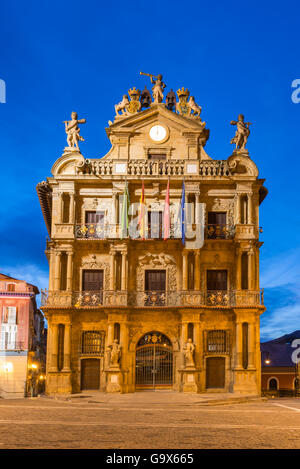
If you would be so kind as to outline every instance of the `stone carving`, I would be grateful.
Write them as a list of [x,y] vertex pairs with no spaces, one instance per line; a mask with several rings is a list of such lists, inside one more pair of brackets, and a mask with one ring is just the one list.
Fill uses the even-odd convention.
[[173,111],[175,109],[176,105],[176,96],[172,88],[171,90],[166,96],[166,107],[171,111]]
[[184,356],[186,361],[185,364],[186,368],[191,367],[195,368],[194,358],[194,354],[195,346],[193,343],[191,338],[189,338],[188,341],[185,346],[184,351]]
[[114,339],[114,343],[109,346],[108,345],[108,350],[110,353],[110,367],[118,367],[120,366],[119,363],[121,356],[121,347],[119,344],[117,339]]
[[122,115],[126,115],[126,109],[129,104],[129,99],[127,95],[123,95],[123,97],[122,101],[115,105],[115,108],[116,116],[120,116],[119,111],[121,111]]
[[248,138],[250,134],[250,131],[249,126],[252,124],[249,122],[244,122],[244,116],[243,114],[239,114],[238,119],[238,121],[231,121],[230,124],[232,125],[236,125],[237,129],[235,135],[231,140],[230,143],[236,145],[236,151],[245,151],[245,146],[247,142]]
[[86,119],[78,119],[78,116],[76,112],[72,112],[71,115],[71,119],[73,120],[68,121],[64,121],[66,134],[67,134],[67,139],[68,147],[72,149],[76,149],[79,150],[78,142],[80,141],[84,141],[83,137],[79,135],[80,131],[78,124],[86,123]]
[[191,109],[187,101],[189,96],[189,92],[188,89],[184,89],[184,87],[183,87],[177,91],[177,93],[179,101],[176,105],[176,112],[182,116],[187,117],[189,117],[191,113]]
[[193,114],[191,114],[192,117],[196,117],[200,118],[201,110],[202,110],[201,106],[198,105],[195,101],[194,97],[192,96],[191,96],[188,102],[188,106],[190,107],[191,111],[193,111]]
[[163,77],[160,73],[158,76],[154,76],[154,75],[141,72],[140,71],[140,75],[142,75],[149,76],[152,84],[155,84],[152,88],[152,92],[153,98],[155,104],[160,103],[163,101],[163,96],[164,98],[163,92],[166,86],[163,82]]
[[145,291],[144,280],[145,276],[144,271],[148,269],[162,268],[166,268],[167,282],[167,287],[168,291],[176,291],[177,285],[177,274],[176,263],[172,256],[165,254],[151,254],[149,253],[140,257],[138,261],[137,276],[137,291]]
[[123,98],[121,102],[116,105],[115,106],[116,117],[120,116],[119,111],[123,112],[122,113],[121,115],[125,117],[125,116],[129,116],[137,113],[141,108],[141,102],[139,101],[140,95],[140,90],[139,90],[134,87],[128,91],[128,93],[130,97],[130,102],[127,95],[123,95]]
[[89,269],[103,269],[104,271],[104,290],[109,291],[110,271],[110,267],[109,263],[105,262],[104,262],[96,255],[90,255],[87,257],[82,259],[82,268]]

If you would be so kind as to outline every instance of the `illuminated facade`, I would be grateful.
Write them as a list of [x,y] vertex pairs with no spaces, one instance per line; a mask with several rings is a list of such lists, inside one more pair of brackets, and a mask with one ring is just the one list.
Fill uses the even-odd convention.
[[[49,329],[47,360],[47,393],[79,392],[86,389],[97,389],[108,392],[133,392],[137,390],[166,388],[186,392],[238,392],[252,394],[260,394],[260,315],[265,310],[259,282],[259,206],[267,192],[258,176],[258,170],[245,148],[249,132],[243,132],[243,117],[234,123],[238,130],[232,143],[236,143],[236,150],[225,160],[214,160],[203,150],[210,133],[200,116],[201,107],[189,99],[189,91],[181,87],[176,94],[170,91],[162,103],[163,89],[159,75],[153,86],[153,101],[149,91],[129,90],[130,99],[125,97],[115,108],[116,116],[105,131],[113,146],[106,156],[86,160],[75,145],[80,133],[70,135],[73,123],[84,123],[75,112],[66,127],[69,146],[52,167],[52,176],[38,185],[37,189],[50,238],[46,252],[49,262],[49,289],[43,292],[42,309],[48,319]],[[127,200],[126,186],[130,195],[129,232],[124,234],[124,205]],[[166,201],[168,181],[170,232],[165,240]],[[185,240],[183,244],[181,223],[183,182],[184,180]],[[140,202],[143,194],[145,205],[142,220],[146,232],[141,236]]]

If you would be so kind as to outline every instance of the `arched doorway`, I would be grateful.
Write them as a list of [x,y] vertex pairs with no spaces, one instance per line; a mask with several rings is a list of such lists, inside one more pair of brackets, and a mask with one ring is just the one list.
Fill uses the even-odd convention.
[[139,390],[143,389],[147,390],[162,389],[167,389],[172,387],[173,383],[173,354],[171,341],[168,337],[161,333],[156,331],[152,331],[144,335],[138,342],[136,350],[136,389]]

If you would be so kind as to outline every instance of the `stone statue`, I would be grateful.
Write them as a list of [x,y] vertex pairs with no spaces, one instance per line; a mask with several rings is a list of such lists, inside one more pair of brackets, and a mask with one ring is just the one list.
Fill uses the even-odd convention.
[[141,108],[146,108],[150,107],[152,100],[151,95],[149,91],[145,85],[145,89],[142,91],[140,100],[141,102]]
[[142,75],[149,76],[152,84],[155,84],[152,88],[152,92],[154,103],[161,103],[163,100],[163,96],[164,98],[163,92],[166,86],[162,81],[163,77],[160,73],[158,76],[154,76],[154,75],[141,72],[140,71],[140,75]]
[[166,96],[166,107],[171,111],[173,111],[175,109],[176,103],[176,96],[173,90],[172,88]]
[[83,137],[79,135],[80,131],[78,124],[86,123],[86,119],[78,119],[78,116],[76,112],[72,112],[71,115],[71,121],[64,121],[65,125],[65,129],[67,136],[67,141],[69,148],[78,149],[79,151],[78,141],[84,141]]
[[192,96],[190,96],[188,103],[188,105],[193,112],[194,113],[190,115],[193,117],[197,117],[200,118],[201,110],[202,110],[201,106],[198,105],[195,101],[194,97]]
[[108,347],[108,348],[110,352],[110,366],[119,366],[119,362],[121,355],[121,347],[118,343],[118,340],[116,339],[115,338],[113,344]]
[[185,366],[188,367],[195,367],[194,359],[193,355],[194,355],[195,346],[193,343],[191,338],[189,338],[187,343],[184,349],[184,356],[186,360],[186,362]]
[[243,114],[239,114],[238,119],[238,121],[231,121],[230,124],[235,126],[236,124],[237,128],[235,135],[231,140],[230,143],[232,144],[236,144],[236,150],[244,151],[248,138],[250,134],[250,131],[249,126],[252,124],[249,122],[244,122],[244,116]]
[[123,97],[122,101],[115,105],[115,108],[116,116],[119,116],[119,111],[122,111],[122,115],[125,115],[126,113],[126,107],[127,107],[129,103],[129,99],[127,95],[123,95]]

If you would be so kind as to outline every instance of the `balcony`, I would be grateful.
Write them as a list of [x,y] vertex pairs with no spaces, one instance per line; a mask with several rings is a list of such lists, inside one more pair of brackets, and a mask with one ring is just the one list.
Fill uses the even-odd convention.
[[210,224],[205,226],[205,239],[211,240],[232,239],[234,238],[235,232],[235,228],[233,225],[219,224]]
[[[109,239],[122,239],[122,228],[120,224],[86,223],[84,224],[75,224],[75,238],[80,239],[92,240]],[[145,234],[145,239],[163,239],[162,227],[158,224],[152,224],[147,226]],[[171,224],[169,238],[172,239],[181,239],[181,228],[179,224]],[[137,227],[131,226],[133,227],[129,227],[129,235],[131,239],[141,239],[141,237]]]
[[115,307],[124,307],[128,306],[137,307],[205,307],[255,307],[263,305],[263,290],[254,291],[242,290],[215,290],[197,291],[193,290],[183,291],[85,291],[78,292],[58,291],[52,291],[42,290],[41,306],[49,308],[70,308],[80,309],[84,308]]

